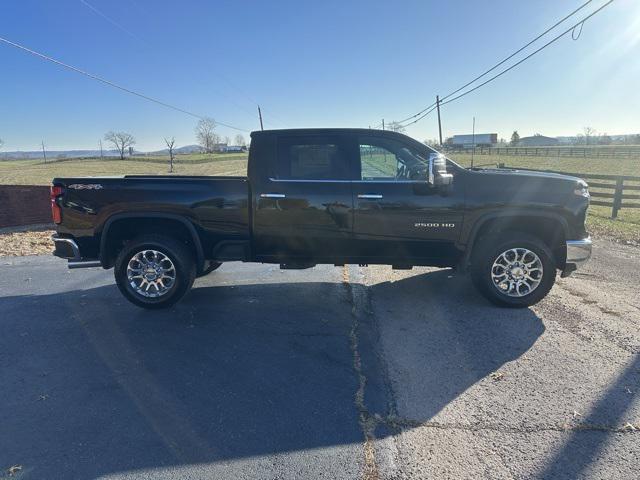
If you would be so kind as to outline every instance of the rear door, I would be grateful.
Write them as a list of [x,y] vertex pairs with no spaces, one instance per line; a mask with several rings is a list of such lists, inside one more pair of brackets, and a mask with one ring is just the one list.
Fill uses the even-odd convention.
[[254,192],[254,246],[256,257],[263,261],[283,261],[289,259],[306,260],[318,263],[334,262],[346,254],[352,241],[352,195],[350,175],[352,168],[353,147],[348,142],[346,136],[337,135],[298,135],[278,137],[276,151],[269,165],[268,180],[262,181],[258,191]]
[[373,135],[360,135],[357,144],[359,162],[355,170],[359,180],[354,181],[354,241],[361,261],[402,264],[436,264],[447,261],[457,254],[453,244],[459,236],[463,218],[464,195],[462,182],[454,177],[453,185],[445,190],[432,187],[426,183],[428,164],[427,156],[430,152],[424,147],[423,151],[415,146],[397,139]]

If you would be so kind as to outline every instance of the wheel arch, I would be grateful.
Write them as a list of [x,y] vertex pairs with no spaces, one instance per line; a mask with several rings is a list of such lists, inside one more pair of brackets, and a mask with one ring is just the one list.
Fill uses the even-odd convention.
[[[111,215],[104,223],[100,235],[100,241],[99,260],[104,268],[111,268],[119,251],[115,243],[119,240],[129,240],[138,235],[146,233],[156,233],[165,234],[186,241],[194,253],[196,261],[196,268],[198,272],[202,271],[204,264],[204,253],[201,240],[194,224],[188,219],[179,215],[164,213],[129,212]],[[163,227],[172,226],[168,232],[159,229]],[[126,225],[131,229],[127,233],[123,232]]]
[[563,268],[566,261],[566,247],[565,242],[569,235],[569,226],[567,220],[560,215],[547,212],[540,212],[525,211],[521,212],[495,212],[485,215],[477,220],[470,232],[462,264],[463,268],[467,268],[474,250],[482,239],[489,234],[508,231],[528,233],[542,240],[552,250],[557,268]]

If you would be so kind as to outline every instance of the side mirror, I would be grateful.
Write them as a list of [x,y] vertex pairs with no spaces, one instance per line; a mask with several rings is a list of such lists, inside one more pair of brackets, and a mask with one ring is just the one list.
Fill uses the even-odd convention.
[[441,153],[433,153],[429,155],[428,164],[428,183],[434,187],[447,186],[452,184],[453,180],[453,174],[447,173],[446,166],[446,158]]

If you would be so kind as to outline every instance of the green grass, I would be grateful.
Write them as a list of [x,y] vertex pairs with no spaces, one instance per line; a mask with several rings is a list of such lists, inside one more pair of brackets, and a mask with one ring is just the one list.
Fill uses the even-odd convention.
[[[27,185],[49,185],[53,177],[94,176],[103,176],[133,174],[153,174],[168,175],[168,157],[140,157],[123,161],[119,159],[79,159],[50,162],[46,164],[39,160],[18,160],[0,161],[0,184]],[[221,175],[242,176],[246,175],[247,154],[218,154],[212,155],[194,154],[178,156],[174,164],[174,174],[185,175]]]
[[[503,162],[506,166],[528,168],[544,170],[555,170],[573,173],[584,173],[620,175],[631,175],[640,176],[640,158],[596,158],[560,157],[552,156],[548,157],[489,155],[475,155],[474,162],[476,166],[496,165]],[[471,166],[471,154],[450,152],[446,156],[463,166]]]

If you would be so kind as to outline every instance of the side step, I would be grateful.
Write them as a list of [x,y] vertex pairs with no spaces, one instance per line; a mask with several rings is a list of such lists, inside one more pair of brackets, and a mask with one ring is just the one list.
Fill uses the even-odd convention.
[[289,263],[287,264],[280,264],[280,269],[285,270],[300,270],[312,268],[316,266],[316,264],[314,263]]
[[101,267],[102,265],[100,261],[68,261],[68,268],[71,269],[88,268]]

